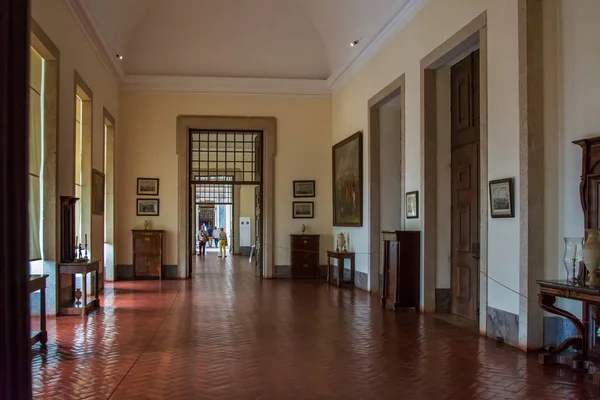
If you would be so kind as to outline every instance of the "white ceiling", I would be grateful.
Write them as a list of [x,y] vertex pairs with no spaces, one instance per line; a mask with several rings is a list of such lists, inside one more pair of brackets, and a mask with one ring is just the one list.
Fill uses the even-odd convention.
[[[333,75],[339,75],[411,0],[81,0],[111,54],[122,54],[124,58],[121,62],[127,75],[143,75],[207,77],[326,79]],[[358,46],[350,47],[350,41],[362,39]]]

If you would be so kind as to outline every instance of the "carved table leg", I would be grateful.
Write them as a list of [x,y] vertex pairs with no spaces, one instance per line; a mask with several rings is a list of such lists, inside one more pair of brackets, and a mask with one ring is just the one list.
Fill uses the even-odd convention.
[[[554,304],[556,301],[556,296],[539,293],[539,305],[545,311],[566,318],[574,324],[578,333],[577,337],[568,338],[557,347],[550,348],[548,353],[541,353],[539,356],[539,362],[546,364],[562,364],[570,366],[573,368],[582,368],[583,364],[586,360],[588,344],[583,323],[574,315],[564,310],[557,308]],[[569,357],[560,354],[571,347],[578,352],[576,357]]]

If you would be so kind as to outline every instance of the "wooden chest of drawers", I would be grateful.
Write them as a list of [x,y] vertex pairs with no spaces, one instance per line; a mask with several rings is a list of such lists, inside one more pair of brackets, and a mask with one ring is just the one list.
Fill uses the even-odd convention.
[[291,262],[292,278],[319,278],[319,264],[320,236],[318,235],[290,235],[291,239]]
[[133,266],[135,278],[153,278],[160,279],[162,268],[162,254],[164,230],[132,230],[133,242]]

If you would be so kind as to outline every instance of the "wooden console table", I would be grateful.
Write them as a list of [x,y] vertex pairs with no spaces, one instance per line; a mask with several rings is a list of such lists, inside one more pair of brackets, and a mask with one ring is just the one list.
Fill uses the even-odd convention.
[[[560,280],[538,280],[537,282],[540,287],[539,304],[544,311],[566,318],[573,323],[577,330],[577,336],[568,338],[557,347],[539,355],[539,362],[545,364],[561,364],[579,370],[584,370],[593,375],[593,380],[596,385],[600,385],[600,350],[595,347],[596,337],[595,329],[591,329],[594,322],[600,315],[600,287],[590,287],[584,284],[575,284]],[[592,311],[591,317],[581,320],[569,312],[555,306],[556,297],[574,300],[583,301],[584,308],[591,307]],[[573,348],[574,352],[566,352],[568,348]],[[584,316],[590,314],[584,311]]]
[[[332,268],[331,260],[336,258],[337,262],[338,275],[336,282],[337,286],[339,287],[346,283],[354,285],[355,267],[355,252],[345,252],[327,251],[327,256],[328,260],[327,267],[327,282],[331,284],[331,266]],[[344,280],[343,276],[345,260],[348,259],[351,261],[351,265],[350,280]]]
[[[91,311],[100,306],[100,302],[98,297],[99,293],[99,280],[98,276],[99,268],[99,259],[94,261],[82,262],[59,263],[59,271],[60,275],[65,274],[71,275],[71,295],[69,299],[60,299],[60,315],[86,315]],[[89,302],[87,302],[87,273],[94,273],[94,298]],[[76,303],[75,293],[76,289],[75,283],[77,274],[82,274],[82,296],[79,304]]]
[[45,346],[47,342],[46,319],[46,304],[45,300],[46,282],[48,275],[30,275],[29,286],[29,294],[33,293],[40,290],[40,327],[39,331],[35,334],[31,336],[30,341],[32,346],[41,341],[41,346]]

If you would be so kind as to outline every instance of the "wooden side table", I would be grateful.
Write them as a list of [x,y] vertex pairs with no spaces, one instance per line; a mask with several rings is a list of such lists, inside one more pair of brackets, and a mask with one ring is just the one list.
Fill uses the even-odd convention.
[[[59,274],[68,274],[72,276],[72,290],[70,299],[61,299],[60,306],[60,315],[86,315],[91,311],[100,306],[99,293],[99,279],[98,275],[99,269],[99,260],[94,261],[80,262],[59,263]],[[94,297],[91,301],[87,302],[87,273],[95,273]],[[82,295],[80,305],[75,300],[75,278],[77,274],[82,274]]]
[[34,345],[40,341],[42,346],[45,346],[47,342],[46,319],[46,304],[45,300],[46,282],[48,275],[30,275],[29,286],[29,292],[30,294],[37,291],[40,291],[40,330],[35,334],[31,336],[30,341],[32,347]]
[[[331,260],[336,258],[337,262],[338,274],[336,282],[337,286],[340,287],[344,284],[348,283],[354,285],[355,267],[355,252],[345,252],[327,251],[327,256],[328,260],[327,267],[327,282],[331,284],[331,266],[332,268]],[[344,269],[345,259],[349,259],[351,262],[351,272],[349,280],[344,280],[343,275]]]

